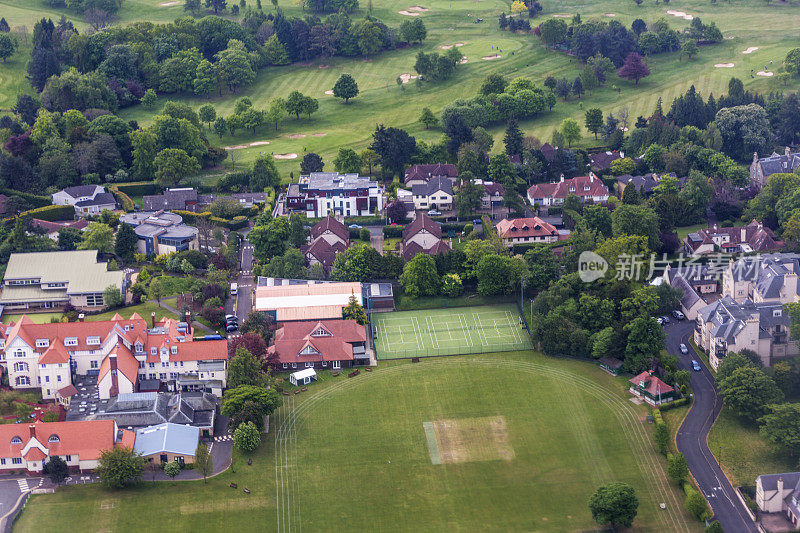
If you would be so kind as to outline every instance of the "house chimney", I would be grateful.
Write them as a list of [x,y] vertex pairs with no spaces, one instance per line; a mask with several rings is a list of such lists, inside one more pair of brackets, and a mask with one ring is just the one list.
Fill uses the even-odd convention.
[[788,156],[790,155],[791,151],[789,146],[786,146],[785,149],[785,156],[789,157]]
[[185,321],[188,323],[186,324],[191,324],[191,315],[190,311],[187,310],[185,313]]
[[80,322],[84,322],[85,315],[83,314],[85,313],[82,313],[78,314],[78,321]]
[[740,228],[740,242],[746,242],[746,229],[747,228],[744,227]]
[[781,498],[783,497],[784,483],[783,478],[779,477],[777,484],[778,497]]
[[35,438],[35,426],[34,424],[30,424],[29,426],[30,438]]
[[560,182],[564,182],[564,178],[565,179],[563,172],[560,176]]
[[757,163],[758,159],[758,153],[756,152],[754,152],[753,163]]
[[117,357],[116,353],[110,353],[109,358],[111,378],[111,386],[108,394],[112,397],[118,396],[119,392],[118,380],[117,369]]
[[592,183],[593,182],[595,178],[595,174],[591,171],[589,173],[590,183]]
[[154,328],[155,328],[156,320],[156,314],[157,313],[153,312],[151,314],[151,327]]
[[621,149],[619,153],[620,157],[621,158],[625,158],[624,150],[623,152]]

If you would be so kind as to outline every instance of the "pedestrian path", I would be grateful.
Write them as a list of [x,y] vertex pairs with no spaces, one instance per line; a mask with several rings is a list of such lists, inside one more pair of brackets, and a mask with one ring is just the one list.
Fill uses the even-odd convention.
[[43,484],[43,478],[39,478],[38,481],[35,479],[28,480],[30,479],[22,478],[24,479],[18,479],[17,482],[21,493],[25,493],[34,488],[37,488]]
[[228,434],[224,435],[219,435],[214,437],[214,442],[221,442],[232,441],[232,435]]

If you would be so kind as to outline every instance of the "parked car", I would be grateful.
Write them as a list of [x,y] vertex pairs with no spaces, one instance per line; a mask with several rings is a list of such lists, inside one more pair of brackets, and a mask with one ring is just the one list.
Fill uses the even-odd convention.
[[238,321],[238,317],[235,315],[230,314],[225,316],[227,322],[228,321],[232,321],[230,320]]
[[229,323],[231,324],[226,325],[226,332],[230,332],[237,331],[239,328],[238,324],[233,323]]
[[679,347],[680,350],[682,354],[688,354],[688,349],[686,345],[682,343],[681,343]]
[[697,361],[696,360],[692,360],[691,363],[692,363],[692,367],[694,371],[701,371],[701,367]]
[[436,210],[432,210],[428,212],[429,217],[430,216],[441,216],[442,214],[442,213]]
[[348,226],[351,229],[362,229],[362,226],[357,224],[352,224]]
[[656,319],[659,325],[663,325],[664,321],[663,323],[663,318],[661,317],[657,317]]
[[686,317],[685,316],[681,311],[677,310],[673,310],[672,313],[673,317],[678,320],[682,320]]
[[663,324],[669,324],[670,322],[670,321],[669,317],[665,316],[662,316],[661,318],[663,322]]

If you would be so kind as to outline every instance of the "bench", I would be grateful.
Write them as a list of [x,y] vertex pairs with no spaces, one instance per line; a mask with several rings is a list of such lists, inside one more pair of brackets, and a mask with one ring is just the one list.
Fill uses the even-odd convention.
[[420,362],[420,358],[418,357],[412,357],[412,363],[418,363]]
[[336,377],[341,373],[337,371],[335,372],[331,372],[331,376],[334,377]]
[[364,369],[368,372],[372,372],[372,368],[371,367],[367,367]]
[[308,390],[307,387],[302,387],[301,390],[302,391],[304,392]]
[[356,376],[359,375],[360,371],[357,369],[347,375],[349,376],[347,377],[351,378]]
[[239,486],[235,483],[230,483],[230,487],[234,489],[237,489],[238,487]]

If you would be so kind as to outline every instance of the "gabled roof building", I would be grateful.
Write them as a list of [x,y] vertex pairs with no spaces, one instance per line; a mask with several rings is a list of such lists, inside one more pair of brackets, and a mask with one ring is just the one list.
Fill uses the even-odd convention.
[[560,238],[559,231],[552,225],[544,221],[538,217],[532,217],[528,218],[506,219],[501,220],[496,226],[496,229],[500,238],[506,246],[510,247],[516,244],[545,243],[557,242]]
[[777,239],[772,230],[753,219],[747,226],[741,227],[720,228],[716,224],[712,227],[707,229],[701,229],[695,232],[689,233],[683,242],[686,254],[697,256],[714,252],[718,250],[724,253],[739,253],[762,252],[777,250],[785,247],[785,243]]
[[800,168],[800,152],[796,152],[792,153],[790,147],[786,146],[783,155],[773,152],[770,156],[763,158],[759,158],[757,152],[754,153],[752,162],[750,168],[750,177],[751,185],[762,189],[770,176],[776,173],[792,173],[795,169]]
[[448,178],[454,182],[458,179],[458,173],[454,164],[442,163],[434,164],[416,164],[406,169],[405,173],[404,182],[406,186],[411,186],[426,183],[432,179],[437,178]]
[[597,176],[590,172],[589,176],[576,177],[571,179],[565,179],[563,174],[559,182],[536,184],[529,188],[527,194],[529,202],[533,205],[549,206],[554,205],[561,205],[569,194],[575,194],[583,203],[588,202],[599,203],[607,201],[609,196],[609,190]]
[[323,219],[313,226],[311,230],[311,240],[309,244],[301,247],[301,251],[304,255],[308,266],[316,264],[321,264],[326,274],[330,272],[337,254],[345,250],[350,245],[349,236],[349,229],[331,215]]
[[104,210],[116,210],[116,200],[112,194],[107,192],[104,187],[97,185],[79,185],[62,190],[52,195],[52,201],[53,205],[73,205],[77,216],[83,216],[100,214]]
[[442,239],[441,226],[426,214],[420,212],[412,222],[406,226],[403,232],[402,250],[401,254],[404,260],[408,261],[418,254],[423,253],[430,255],[436,255],[440,253],[446,253],[451,250],[450,246]]
[[338,369],[351,366],[355,363],[366,364],[370,361],[366,351],[366,328],[353,320],[338,319],[306,322],[285,322],[276,332],[273,346],[269,347],[268,353],[276,356],[281,369],[288,370],[300,368],[323,368]]
[[756,503],[761,513],[783,513],[796,529],[800,524],[800,472],[792,472],[784,473],[761,475],[756,479]]

